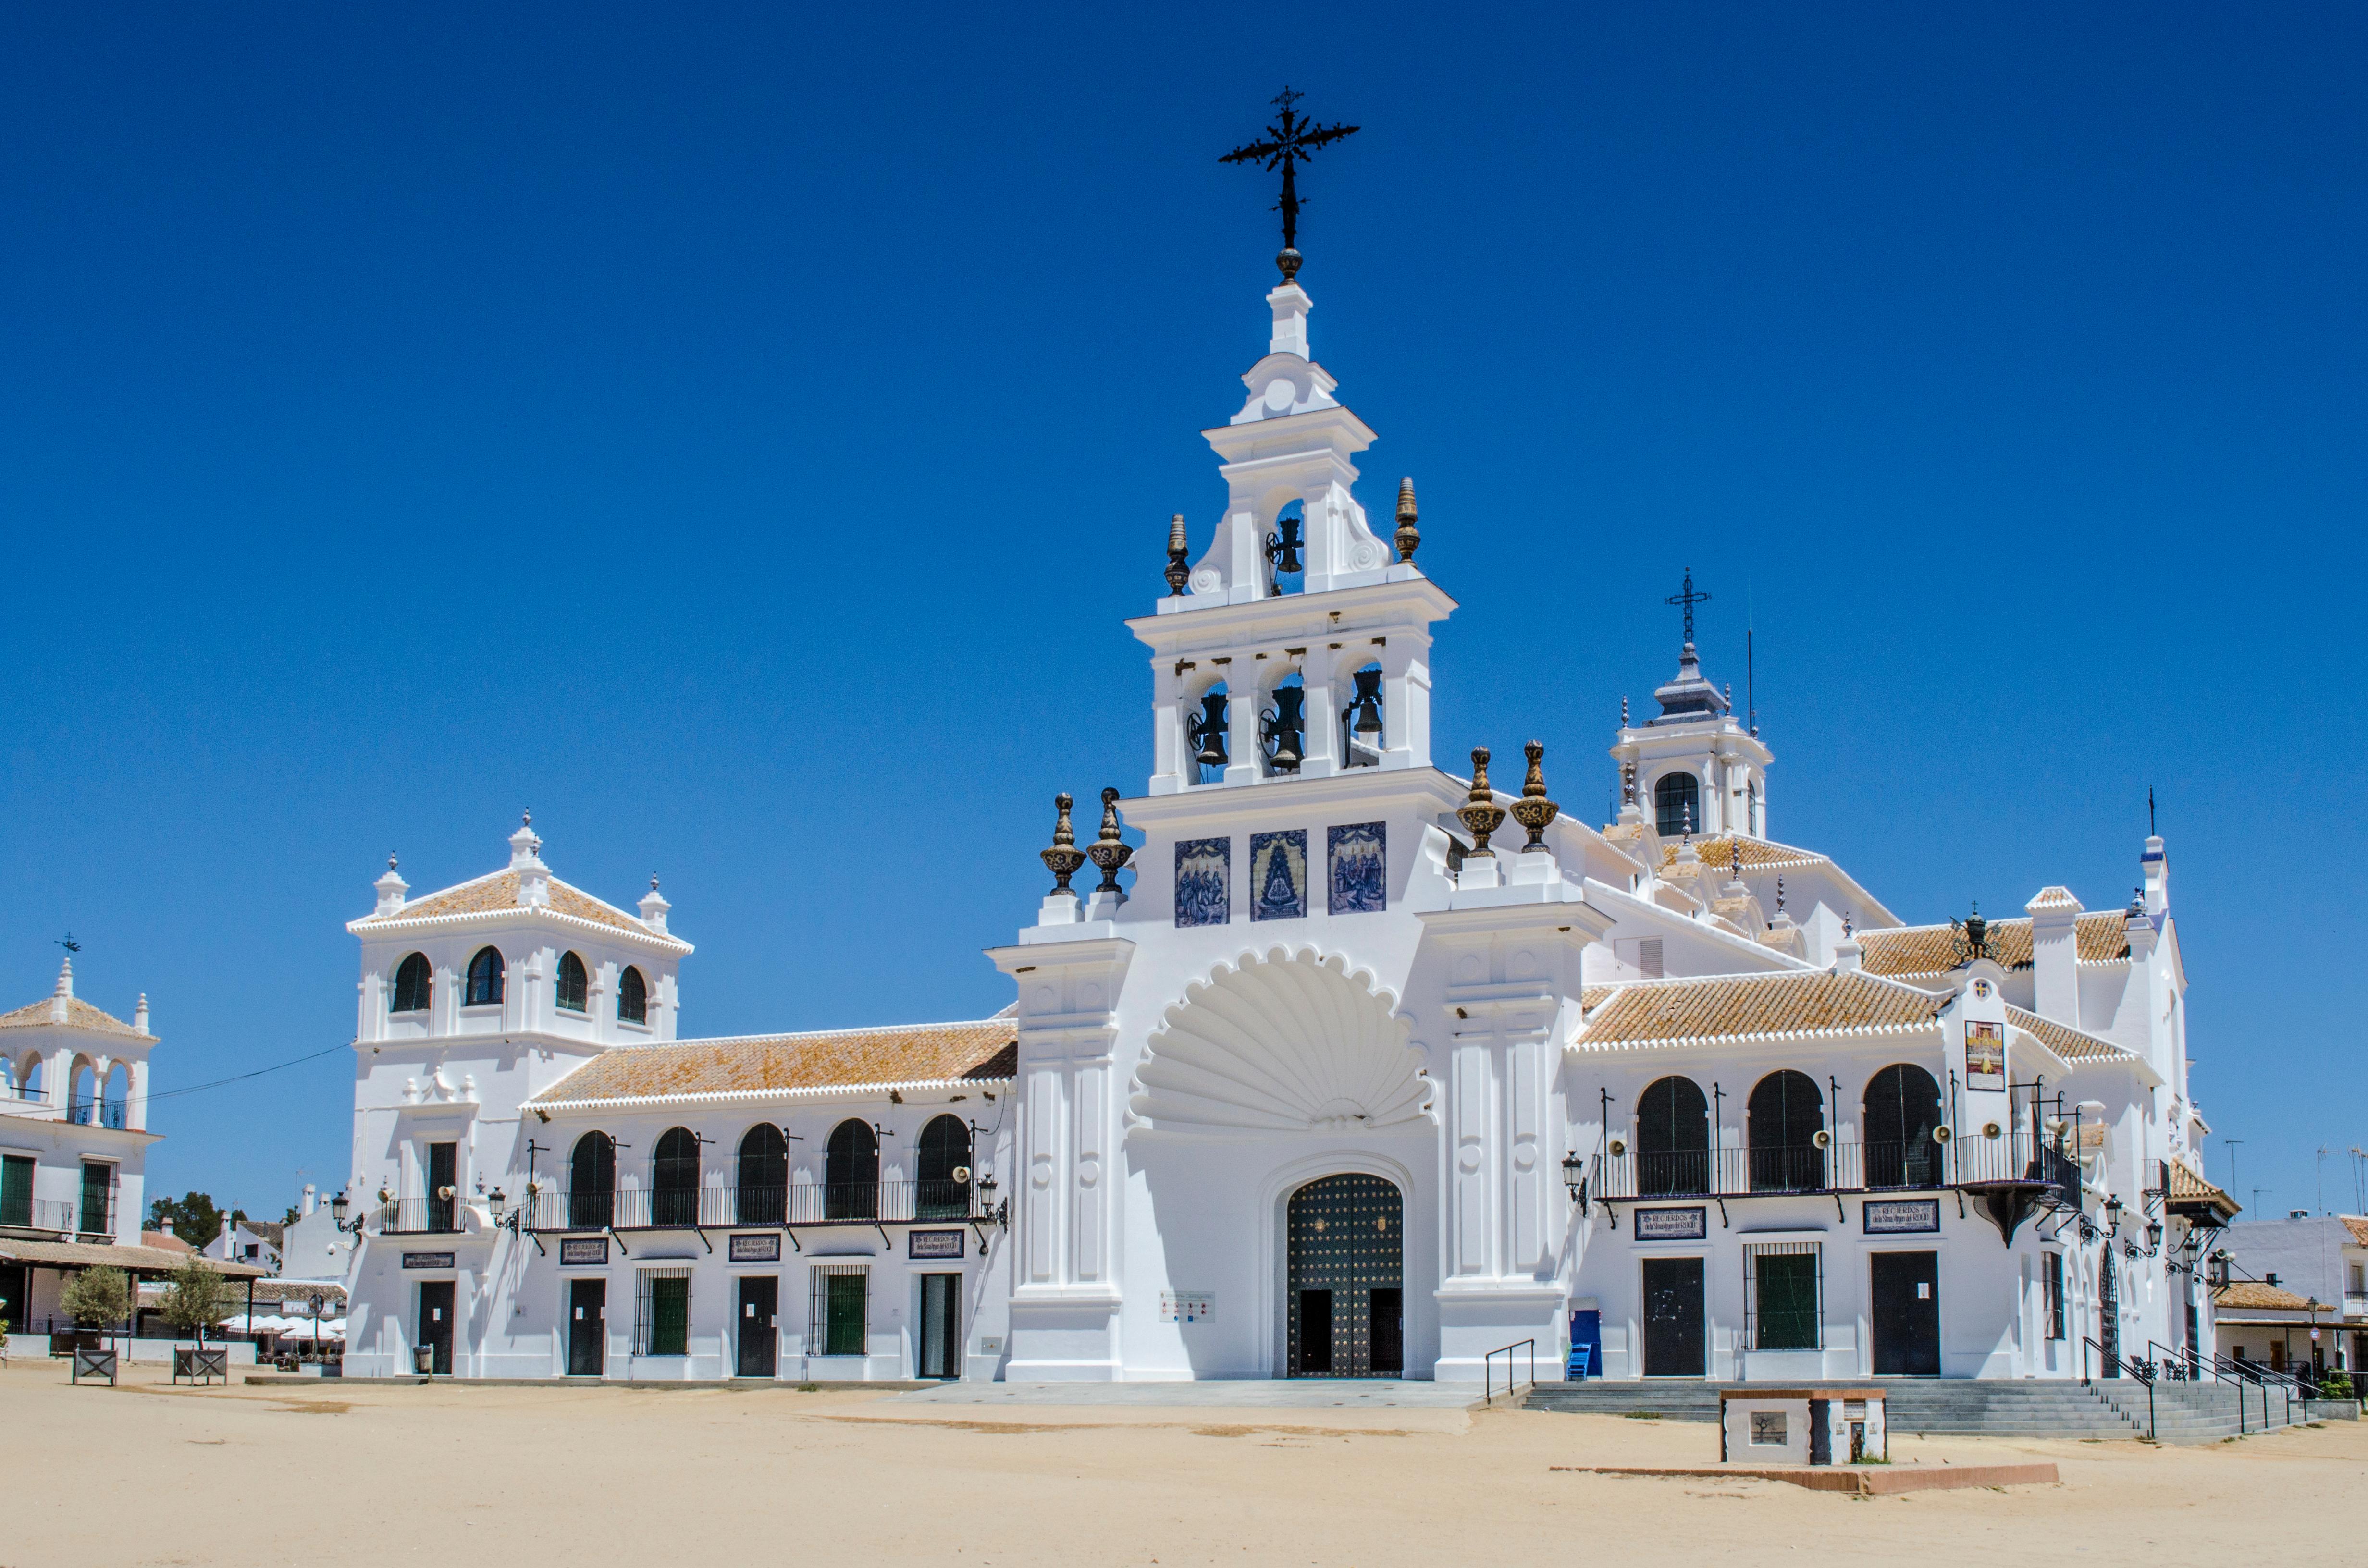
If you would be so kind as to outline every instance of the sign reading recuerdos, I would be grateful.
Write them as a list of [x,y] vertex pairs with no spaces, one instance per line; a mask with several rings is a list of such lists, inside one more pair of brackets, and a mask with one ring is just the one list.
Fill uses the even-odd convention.
[[1941,1230],[1940,1203],[1937,1199],[1869,1199],[1862,1205],[1862,1233],[1868,1234],[1930,1233]]
[[1638,1209],[1634,1211],[1634,1236],[1638,1241],[1668,1240],[1698,1240],[1706,1238],[1706,1207]]
[[609,1260],[609,1239],[604,1237],[562,1239],[560,1262],[563,1267],[576,1266],[605,1266]]
[[403,1256],[403,1267],[406,1269],[449,1269],[454,1267],[454,1254],[450,1252],[405,1252]]
[[915,1230],[908,1233],[908,1259],[958,1259],[965,1256],[964,1243],[967,1232],[957,1228],[946,1230]]

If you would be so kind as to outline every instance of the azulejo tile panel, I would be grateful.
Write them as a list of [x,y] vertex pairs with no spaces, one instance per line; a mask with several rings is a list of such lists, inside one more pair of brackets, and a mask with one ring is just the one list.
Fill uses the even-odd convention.
[[1387,881],[1386,823],[1372,823],[1333,825],[1327,830],[1329,870],[1329,914],[1380,912],[1385,908]]
[[1249,867],[1250,915],[1253,921],[1304,917],[1306,914],[1306,835],[1304,829],[1252,834]]
[[1230,836],[1179,841],[1176,846],[1175,922],[1178,927],[1227,924],[1230,914]]

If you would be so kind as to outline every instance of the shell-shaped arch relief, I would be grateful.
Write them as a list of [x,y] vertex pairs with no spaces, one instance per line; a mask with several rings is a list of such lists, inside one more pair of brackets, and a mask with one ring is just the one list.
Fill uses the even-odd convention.
[[1369,971],[1350,971],[1344,958],[1276,947],[1263,955],[1248,952],[1188,986],[1184,1000],[1167,1009],[1132,1085],[1130,1111],[1139,1124],[1164,1131],[1359,1131],[1405,1124],[1426,1117],[1433,1090],[1420,1051],[1408,1043],[1409,1022],[1397,1013],[1395,994],[1376,985]]

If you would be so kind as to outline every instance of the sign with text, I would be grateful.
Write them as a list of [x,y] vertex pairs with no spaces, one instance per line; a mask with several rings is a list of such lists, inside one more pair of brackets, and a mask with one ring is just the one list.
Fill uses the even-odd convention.
[[1213,1316],[1214,1293],[1210,1291],[1163,1291],[1161,1299],[1160,1321],[1167,1323],[1188,1323],[1206,1321]]
[[1941,1230],[1940,1203],[1938,1199],[1868,1199],[1862,1206],[1862,1233],[1869,1234],[1932,1233]]
[[909,1259],[957,1259],[964,1257],[966,1232],[961,1229],[944,1230],[915,1230],[907,1233]]
[[609,1260],[609,1239],[605,1237],[564,1239],[561,1243],[561,1266],[605,1266]]
[[1706,1207],[1639,1209],[1634,1211],[1634,1235],[1637,1241],[1699,1240],[1706,1238]]
[[729,1261],[736,1263],[746,1262],[778,1262],[780,1258],[781,1237],[777,1232],[765,1233],[734,1234],[729,1239]]
[[450,1252],[405,1252],[403,1256],[403,1268],[407,1269],[449,1269],[454,1267],[454,1254]]

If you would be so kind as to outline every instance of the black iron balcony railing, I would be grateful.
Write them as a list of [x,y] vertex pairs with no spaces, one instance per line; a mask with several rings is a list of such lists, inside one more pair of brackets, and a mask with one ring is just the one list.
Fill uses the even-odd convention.
[[379,1230],[381,1234],[425,1234],[453,1233],[459,1230],[457,1200],[428,1199],[394,1200],[381,1204],[379,1211]]
[[2049,1184],[2069,1203],[2081,1188],[2078,1162],[2044,1141],[2003,1130],[1995,1140],[1979,1132],[1944,1143],[1930,1141],[1829,1142],[1827,1145],[1740,1147],[1668,1152],[1642,1152],[1630,1148],[1596,1156],[1589,1187],[1595,1196],[1616,1201],[1671,1198],[1924,1190],[2032,1181]]
[[74,1124],[121,1130],[126,1126],[126,1106],[124,1102],[77,1100],[69,1104],[67,1119]]
[[970,1183],[904,1180],[869,1182],[776,1184],[584,1191],[547,1190],[532,1195],[526,1207],[525,1228],[536,1232],[625,1231],[967,1221],[977,1214]]

